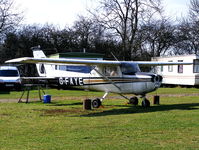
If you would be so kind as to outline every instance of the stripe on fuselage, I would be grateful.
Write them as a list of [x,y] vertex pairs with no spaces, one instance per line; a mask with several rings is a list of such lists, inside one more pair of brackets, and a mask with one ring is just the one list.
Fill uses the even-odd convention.
[[111,84],[113,81],[115,84],[120,83],[126,83],[143,82],[151,82],[151,78],[145,78],[135,77],[131,78],[123,77],[110,77],[107,79],[102,78],[104,77],[86,77],[82,78],[78,77],[62,77],[60,78],[59,79],[59,84],[63,86],[75,86],[90,85],[94,85],[107,84]]

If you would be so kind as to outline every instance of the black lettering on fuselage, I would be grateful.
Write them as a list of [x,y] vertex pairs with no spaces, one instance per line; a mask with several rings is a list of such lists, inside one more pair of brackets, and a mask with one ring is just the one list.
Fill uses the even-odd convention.
[[83,78],[79,77],[60,77],[59,79],[59,83],[60,85],[75,86],[79,86],[84,85],[83,80]]

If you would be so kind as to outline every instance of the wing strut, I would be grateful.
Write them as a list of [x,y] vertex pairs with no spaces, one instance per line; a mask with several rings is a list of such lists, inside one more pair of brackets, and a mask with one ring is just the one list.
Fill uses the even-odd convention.
[[120,96],[128,100],[131,100],[129,98],[120,93],[118,93]]
[[[116,83],[109,78],[101,73],[96,69],[94,67],[94,70],[98,73],[105,79],[109,81],[110,81],[111,84],[117,88],[118,88],[119,91],[121,91],[121,88],[115,84]],[[120,93],[118,93],[119,95],[128,100],[131,100],[129,98]],[[103,97],[102,100],[104,99]],[[106,96],[106,93],[105,94]]]

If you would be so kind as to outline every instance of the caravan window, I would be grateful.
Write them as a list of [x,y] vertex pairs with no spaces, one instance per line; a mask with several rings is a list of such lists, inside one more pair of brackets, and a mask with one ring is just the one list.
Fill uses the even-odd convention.
[[[168,72],[173,72],[173,67],[174,66],[170,65],[168,67]],[[170,62],[174,62],[172,61],[167,61]]]
[[160,66],[160,67],[161,72],[165,71],[164,70],[163,66]]
[[199,73],[199,59],[195,59],[193,62],[193,73]]
[[[178,73],[183,73],[183,65],[178,65]],[[178,60],[178,62],[183,62],[183,60]]]

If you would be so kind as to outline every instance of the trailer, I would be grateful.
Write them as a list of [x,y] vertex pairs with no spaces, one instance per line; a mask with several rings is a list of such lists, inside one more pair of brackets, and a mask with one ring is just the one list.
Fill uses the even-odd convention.
[[193,62],[193,64],[191,65],[183,65],[165,66],[158,66],[154,68],[153,67],[153,72],[158,73],[156,74],[162,75],[163,79],[162,84],[165,85],[177,85],[194,86],[198,86],[199,84],[199,56],[197,55],[184,55],[182,56],[174,56],[160,57],[156,57],[152,58],[152,61],[156,61],[173,62]]

